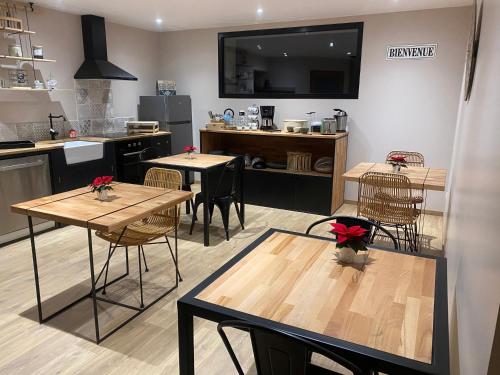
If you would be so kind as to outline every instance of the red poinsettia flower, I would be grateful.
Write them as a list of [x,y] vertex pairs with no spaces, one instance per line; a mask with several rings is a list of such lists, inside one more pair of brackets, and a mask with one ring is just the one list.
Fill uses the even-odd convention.
[[184,148],[184,152],[188,152],[188,153],[196,151],[198,149],[194,146],[185,146]]
[[105,184],[110,184],[112,181],[113,180],[113,176],[102,176],[102,183]]
[[91,185],[91,186],[96,187],[97,187],[103,184],[103,178],[101,177],[96,177],[93,181]]
[[101,177],[96,177],[89,186],[92,192],[106,190],[112,190],[112,186],[110,186],[111,183],[113,179],[113,176],[99,176]]
[[404,156],[400,155],[392,155],[389,160],[394,162],[401,163],[406,163],[406,158]]

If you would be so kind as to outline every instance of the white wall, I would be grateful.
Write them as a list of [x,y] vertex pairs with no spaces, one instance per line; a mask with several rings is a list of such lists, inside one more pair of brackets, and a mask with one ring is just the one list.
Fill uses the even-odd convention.
[[487,375],[487,371],[500,301],[500,251],[498,243],[498,231],[500,227],[500,122],[500,2],[496,0],[484,0],[484,14],[476,72],[471,99],[468,103],[463,103],[460,115],[453,160],[452,182],[446,250],[448,265],[449,306],[452,317],[451,333],[452,339],[454,374],[463,374]]
[[[271,104],[276,106],[278,124],[285,118],[305,118],[305,112],[314,111],[321,117],[331,117],[333,108],[344,108],[350,115],[350,134],[348,150],[348,168],[362,161],[382,161],[390,150],[397,149],[417,150],[423,153],[429,166],[449,168],[458,106],[459,93],[471,14],[469,7],[465,7],[323,20],[306,22],[247,26],[240,29],[361,21],[365,22],[359,100],[249,99],[218,99],[217,47],[217,32],[237,29],[211,29],[162,33],[162,63],[161,78],[176,80],[178,94],[188,94],[192,96],[195,135],[195,142],[199,142],[199,129],[207,122],[207,110],[221,112],[228,107],[238,110],[253,104]],[[437,58],[432,60],[387,61],[385,57],[387,44],[427,43],[438,42]],[[444,193],[429,194],[427,208],[442,211],[444,206]],[[346,199],[356,199],[356,184],[347,183]]]
[[[112,85],[114,97],[114,117],[136,117],[139,95],[154,95],[160,56],[158,45],[161,34],[106,22],[108,57],[110,61],[138,77],[139,81],[113,81]],[[35,6],[35,12],[29,14],[31,29],[37,32],[33,39],[33,44],[42,45],[45,58],[56,59],[57,63],[36,63],[40,75],[46,81],[51,76],[58,81],[58,89],[74,89],[74,75],[84,60],[80,16]],[[0,93],[0,124],[47,121],[47,117],[50,111],[57,113],[64,112],[69,120],[77,120],[75,100],[75,93],[71,91],[60,91],[49,94],[9,93]],[[0,38],[0,50],[5,50],[12,41],[2,34]],[[0,78],[7,79],[7,69],[0,69]],[[31,64],[27,63],[23,67],[28,69]],[[0,139],[4,137],[0,128]]]

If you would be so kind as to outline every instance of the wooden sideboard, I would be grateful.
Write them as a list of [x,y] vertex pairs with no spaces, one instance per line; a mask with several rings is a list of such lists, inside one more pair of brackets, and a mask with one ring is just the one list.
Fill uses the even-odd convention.
[[329,156],[334,159],[333,172],[329,174],[320,173],[315,171],[303,172],[269,168],[263,169],[254,169],[248,166],[245,170],[244,183],[245,201],[250,204],[328,215],[333,214],[344,202],[344,182],[342,176],[345,172],[347,149],[348,133],[341,133],[333,135],[287,133],[281,132],[217,130],[200,129],[200,144],[202,153],[209,153],[215,151],[222,151],[228,154],[233,154],[257,156],[264,158],[266,162],[287,162],[287,151],[298,152],[308,152],[312,154],[312,167],[320,157]]

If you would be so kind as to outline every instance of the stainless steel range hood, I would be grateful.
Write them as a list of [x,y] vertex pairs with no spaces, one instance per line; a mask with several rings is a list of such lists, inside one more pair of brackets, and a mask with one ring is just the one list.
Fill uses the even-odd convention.
[[81,15],[83,43],[84,49],[85,60],[75,75],[74,79],[103,79],[126,80],[137,80],[137,77],[134,76],[108,61],[107,52],[105,24],[103,17],[92,15]]

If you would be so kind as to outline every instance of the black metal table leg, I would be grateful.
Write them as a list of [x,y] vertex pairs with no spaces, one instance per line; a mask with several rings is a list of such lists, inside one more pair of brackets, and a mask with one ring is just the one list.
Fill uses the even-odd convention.
[[243,225],[245,222],[245,208],[244,189],[244,180],[243,182],[244,176],[244,171],[242,171],[240,175],[240,184],[239,188],[240,192],[239,200],[240,208],[240,214],[242,219]]
[[206,170],[201,173],[201,189],[204,196],[203,212],[204,238],[204,246],[209,246],[209,197],[208,170]]
[[89,260],[90,265],[91,285],[91,296],[93,304],[93,308],[95,327],[95,331],[96,343],[99,344],[100,342],[99,326],[98,317],[97,305],[96,292],[95,278],[94,269],[93,252],[92,243],[92,236],[91,229],[87,229],[88,233],[88,238]]
[[194,345],[193,322],[193,315],[190,313],[188,308],[181,302],[177,302],[178,314],[178,329],[179,351],[179,363],[180,375],[194,375]]
[[177,207],[173,207],[175,208],[174,221],[175,225],[174,226],[174,238],[175,254],[175,258],[176,278],[176,287],[178,287],[179,281],[179,270],[178,249],[178,227],[177,223],[178,219],[178,214]]
[[33,228],[32,217],[28,215],[28,222],[30,238],[32,254],[32,257],[34,273],[36,293],[37,302],[38,318],[39,324],[43,323],[41,299],[39,280],[37,261],[34,233]]
[[[184,185],[186,186],[190,186],[189,183],[190,173],[188,169],[184,170]],[[186,204],[186,214],[190,214],[191,203],[188,199],[185,204]]]

